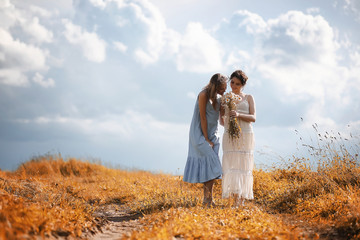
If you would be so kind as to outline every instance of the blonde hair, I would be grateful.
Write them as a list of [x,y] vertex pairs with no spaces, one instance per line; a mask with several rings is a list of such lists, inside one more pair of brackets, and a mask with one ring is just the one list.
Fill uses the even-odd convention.
[[206,92],[207,98],[211,100],[213,108],[216,109],[217,105],[217,91],[220,86],[227,83],[228,79],[226,76],[219,73],[215,73],[211,78],[209,82],[203,89]]

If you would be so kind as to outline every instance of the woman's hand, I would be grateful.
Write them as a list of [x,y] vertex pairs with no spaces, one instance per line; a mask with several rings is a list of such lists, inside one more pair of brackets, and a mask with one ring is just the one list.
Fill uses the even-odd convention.
[[231,117],[235,117],[234,118],[238,117],[238,113],[234,110],[232,110],[229,112],[229,116]]
[[214,143],[212,141],[208,140],[206,140],[212,148],[214,147]]

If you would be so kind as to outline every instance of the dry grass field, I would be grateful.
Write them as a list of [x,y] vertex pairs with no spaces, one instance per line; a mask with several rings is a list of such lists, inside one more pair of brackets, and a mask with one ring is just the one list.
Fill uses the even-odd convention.
[[[94,239],[106,229],[110,222],[124,226],[121,233],[113,235],[114,239],[360,239],[360,169],[357,146],[350,146],[352,153],[341,143],[347,139],[339,141],[333,136],[319,136],[329,140],[317,146],[308,146],[312,152],[312,159],[294,158],[280,167],[254,171],[254,191],[255,199],[242,207],[234,208],[225,200],[221,199],[221,179],[216,182],[214,196],[217,206],[210,208],[202,207],[202,184],[188,184],[182,181],[182,177],[164,174],[156,174],[144,171],[129,171],[107,168],[98,163],[85,162],[75,159],[64,159],[59,155],[39,156],[21,165],[17,170],[12,172],[0,171],[0,239]],[[137,227],[131,228],[131,221],[136,221]],[[110,209],[111,215],[106,215],[104,209]]]

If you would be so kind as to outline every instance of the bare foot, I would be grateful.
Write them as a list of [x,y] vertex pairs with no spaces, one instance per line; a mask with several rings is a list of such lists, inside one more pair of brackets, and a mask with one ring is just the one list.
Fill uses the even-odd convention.
[[212,201],[203,201],[203,206],[206,207],[216,207],[217,206],[214,201],[210,200]]
[[235,206],[236,208],[240,207],[245,206],[245,201],[242,197],[241,199],[236,199],[235,204]]

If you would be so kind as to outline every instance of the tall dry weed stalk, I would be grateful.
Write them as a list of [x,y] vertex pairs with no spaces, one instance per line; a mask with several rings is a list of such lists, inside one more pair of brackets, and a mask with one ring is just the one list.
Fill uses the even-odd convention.
[[265,206],[271,211],[275,212],[293,214],[300,216],[309,221],[326,223],[329,225],[335,225],[340,234],[351,238],[360,234],[359,202],[360,192],[359,188],[360,184],[359,137],[355,135],[349,134],[349,137],[343,137],[341,133],[332,134],[327,131],[323,134],[319,132],[317,124],[313,124],[313,128],[315,133],[315,138],[311,138],[310,143],[304,141],[304,137],[297,131],[302,145],[308,153],[308,157],[294,157],[284,164],[281,168],[277,167],[267,171],[259,171],[255,172],[255,181],[254,188],[256,201]]

